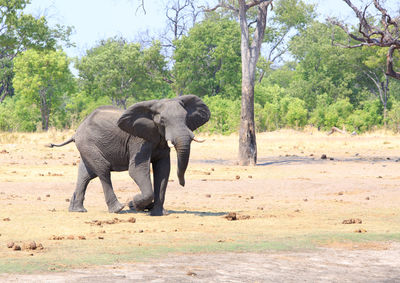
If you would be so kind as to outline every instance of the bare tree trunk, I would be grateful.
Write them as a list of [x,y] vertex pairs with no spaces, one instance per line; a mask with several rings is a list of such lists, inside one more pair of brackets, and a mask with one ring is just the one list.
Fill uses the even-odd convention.
[[40,107],[42,119],[42,130],[47,131],[48,131],[49,125],[50,107],[50,103],[51,102],[47,103],[46,96],[46,91],[48,91],[43,89],[41,90],[40,91],[41,107]]
[[257,25],[251,40],[250,41],[249,29],[247,21],[246,12],[251,6],[251,4],[246,4],[245,0],[239,0],[239,20],[241,28],[241,48],[242,70],[242,92],[241,115],[239,138],[239,165],[256,165],[257,161],[257,150],[255,124],[254,113],[254,86],[256,70],[256,64],[258,60],[266,26],[266,20],[268,7],[273,1],[259,1],[257,5],[255,5],[256,1],[252,2],[258,9],[257,18]]

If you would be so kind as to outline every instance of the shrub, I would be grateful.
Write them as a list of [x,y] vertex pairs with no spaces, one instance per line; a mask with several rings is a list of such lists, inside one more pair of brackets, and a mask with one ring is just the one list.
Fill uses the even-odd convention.
[[215,96],[211,97],[205,96],[207,97],[202,98],[209,108],[211,112],[211,117],[209,121],[204,126],[200,128],[200,131],[205,132],[214,133],[229,134],[237,131],[239,127],[240,119],[240,110],[241,105],[239,100],[230,100],[219,96]]
[[305,107],[305,102],[299,98],[286,96],[280,100],[280,109],[281,119],[287,127],[288,126],[297,128],[301,128],[305,126],[307,122],[308,111]]
[[396,101],[394,101],[391,109],[388,113],[388,124],[391,129],[395,132],[397,133],[400,132],[400,102]]

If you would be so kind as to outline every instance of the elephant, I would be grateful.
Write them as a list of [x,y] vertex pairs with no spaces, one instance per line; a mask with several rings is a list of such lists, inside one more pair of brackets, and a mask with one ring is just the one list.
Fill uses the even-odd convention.
[[[49,143],[48,147],[60,147],[74,141],[82,159],[79,164],[76,188],[70,201],[69,212],[87,212],[83,204],[87,186],[92,179],[98,176],[101,182],[109,213],[119,213],[126,205],[119,202],[114,192],[110,176],[112,171],[129,171],[130,176],[138,186],[141,192],[135,196],[128,204],[130,208],[139,211],[149,209],[152,216],[161,216],[164,212],[165,195],[170,173],[170,148],[174,146],[177,153],[177,174],[180,186],[186,185],[184,175],[188,165],[190,153],[190,146],[192,141],[202,141],[195,138],[193,131],[207,122],[211,114],[206,104],[198,97],[194,95],[184,95],[175,98],[137,102],[124,111],[114,106],[101,106],[87,116],[70,139],[60,144]],[[150,163],[152,164],[154,189],[150,176]]]

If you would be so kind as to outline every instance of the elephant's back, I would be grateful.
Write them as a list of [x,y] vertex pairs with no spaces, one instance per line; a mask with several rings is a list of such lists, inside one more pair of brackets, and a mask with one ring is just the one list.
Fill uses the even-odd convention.
[[119,118],[122,114],[123,110],[113,106],[100,106],[91,113],[85,119],[80,125],[77,130],[77,132],[84,130],[85,131],[91,128],[101,128],[101,129],[113,127],[117,127],[117,122]]
[[75,138],[75,142],[78,148],[83,146],[87,146],[88,144],[95,145],[100,148],[113,151],[111,149],[126,141],[129,134],[123,131],[117,126],[117,121],[124,111],[116,107],[110,106],[101,106],[93,111],[81,124],[76,131]]

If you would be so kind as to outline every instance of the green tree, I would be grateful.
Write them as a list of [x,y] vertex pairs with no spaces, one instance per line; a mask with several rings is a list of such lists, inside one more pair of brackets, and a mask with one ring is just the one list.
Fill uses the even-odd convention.
[[240,46],[240,26],[234,21],[216,16],[200,23],[196,25],[190,30],[188,35],[183,37],[179,40],[175,41],[176,48],[173,57],[175,61],[173,70],[175,79],[175,87],[179,93],[191,93],[200,96],[211,96],[218,95],[233,99],[240,97],[241,71]]
[[[326,103],[330,104],[339,99],[348,98],[351,104],[357,106],[361,101],[365,99],[361,94],[363,94],[363,88],[359,81],[359,74],[355,70],[352,54],[339,47],[332,46],[331,41],[328,35],[331,33],[331,27],[325,23],[314,22],[310,27],[303,31],[291,41],[290,48],[291,53],[298,62],[293,78],[288,90],[291,96],[299,97],[304,100],[309,111],[313,111],[316,106],[317,97],[321,95],[327,95]],[[340,34],[345,37],[344,33]]]
[[51,116],[54,112],[62,111],[63,103],[64,98],[69,96],[73,89],[73,78],[68,66],[69,61],[65,53],[60,51],[38,51],[31,49],[22,53],[15,58],[14,67],[15,75],[13,82],[18,102],[23,104],[27,110],[32,109],[40,109],[42,130],[48,130]]
[[50,28],[47,23],[45,17],[35,18],[31,15],[23,13],[23,9],[31,2],[28,0],[0,0],[0,67],[2,71],[0,74],[0,103],[4,100],[7,95],[12,95],[13,91],[12,82],[13,74],[13,58],[21,52],[30,48],[41,49],[55,49],[58,39],[70,44],[69,37],[71,31],[71,27],[56,26],[55,28]]
[[132,98],[136,100],[167,96],[169,88],[165,80],[167,74],[165,58],[160,54],[161,46],[157,41],[147,49],[143,49],[140,44],[134,43],[129,43],[125,40],[120,38],[112,38],[104,41],[101,41],[99,45],[87,51],[86,55],[76,62],[76,67],[79,71],[80,84],[84,92],[96,98],[108,97],[114,105],[121,106],[126,108],[128,99]]

